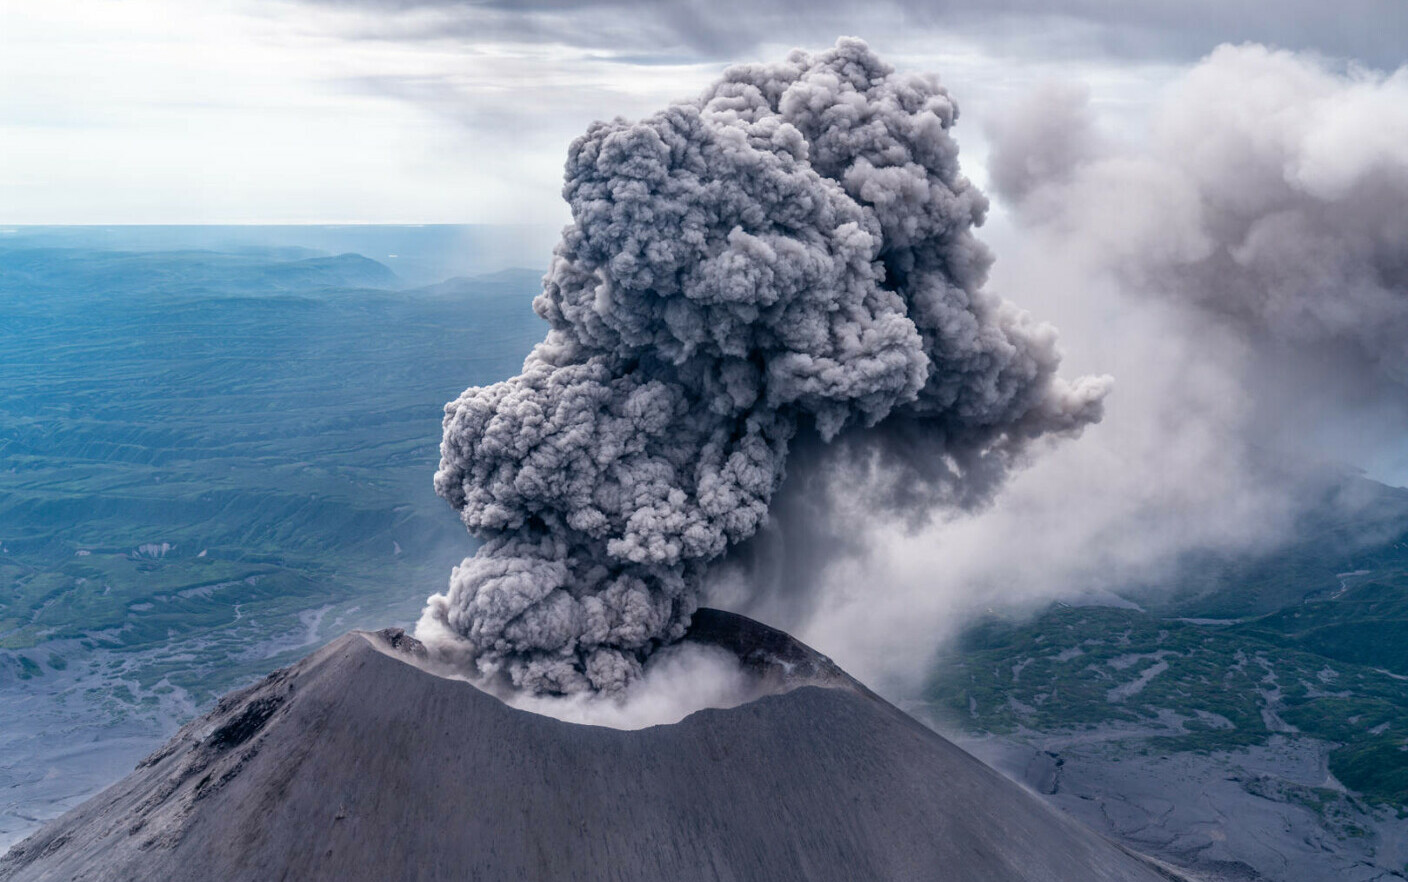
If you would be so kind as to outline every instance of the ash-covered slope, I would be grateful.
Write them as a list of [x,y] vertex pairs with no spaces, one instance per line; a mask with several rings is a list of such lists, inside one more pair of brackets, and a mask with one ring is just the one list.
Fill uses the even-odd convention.
[[399,632],[351,633],[254,686],[226,697],[212,713],[188,725],[127,778],[21,843],[0,861],[0,880],[505,880],[509,879],[636,880],[1047,880],[1140,882],[1173,878],[1054,811],[864,688],[825,658],[784,634],[732,614],[703,610],[690,638],[735,652],[773,692],[734,709],[699,711],[678,723],[631,731],[571,724],[512,708],[468,683],[436,676],[417,666],[425,651]]

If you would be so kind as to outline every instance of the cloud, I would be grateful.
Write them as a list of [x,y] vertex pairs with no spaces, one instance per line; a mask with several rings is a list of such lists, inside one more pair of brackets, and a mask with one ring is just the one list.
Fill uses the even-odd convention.
[[1408,377],[1408,67],[1388,75],[1358,68],[1341,73],[1304,56],[1250,45],[1220,47],[1179,81],[1159,108],[1147,142],[1136,146],[1099,145],[1090,109],[1069,89],[1049,88],[1036,94],[992,127],[994,184],[1030,226],[1059,236],[1135,289],[1192,306],[1233,324],[1262,349],[1349,365],[1364,363],[1367,375],[1402,384]]
[[993,48],[1016,47],[1047,54],[1106,54],[1123,57],[1193,59],[1221,42],[1255,41],[1297,50],[1309,50],[1381,64],[1397,64],[1408,29],[1408,9],[1394,0],[1351,0],[1335,5],[1301,0],[1279,3],[1273,16],[1256,0],[1189,0],[1115,4],[1093,0],[992,0],[929,0],[925,2],[874,2],[861,7],[841,0],[678,0],[657,3],[640,0],[590,0],[582,2],[486,0],[316,0],[329,6],[378,11],[394,19],[395,35],[437,38],[474,35],[477,39],[556,43],[625,53],[642,52],[731,60],[765,46],[813,44],[832,39],[839,33],[856,33],[876,40],[917,30],[978,38]]

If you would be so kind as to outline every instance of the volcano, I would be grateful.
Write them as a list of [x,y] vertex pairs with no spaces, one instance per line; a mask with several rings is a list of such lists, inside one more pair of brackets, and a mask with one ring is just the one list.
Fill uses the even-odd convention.
[[424,647],[399,630],[348,633],[303,660],[221,700],[212,712],[188,724],[126,778],[17,845],[0,862],[0,880],[513,880],[729,880],[1007,880],[1029,882],[1140,882],[1181,878],[1065,817],[871,692],[822,655],[781,632],[728,612],[700,610],[686,639],[732,652],[757,684],[760,697],[733,708],[700,710],[675,723],[630,731],[574,724],[511,707],[468,682],[435,674]]

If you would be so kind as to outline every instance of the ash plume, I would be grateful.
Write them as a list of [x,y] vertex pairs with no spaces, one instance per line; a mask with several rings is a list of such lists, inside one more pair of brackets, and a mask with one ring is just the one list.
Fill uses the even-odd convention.
[[563,193],[573,211],[534,307],[550,328],[516,378],[467,391],[447,406],[436,488],[484,545],[454,571],[447,593],[431,597],[418,632],[519,688],[544,694],[620,690],[638,677],[648,653],[683,636],[709,566],[764,527],[796,439],[832,446],[878,504],[910,509],[984,502],[1037,438],[1075,434],[1100,418],[1109,378],[1059,379],[1055,332],[983,288],[992,257],[971,231],[984,219],[988,201],[958,171],[954,101],[932,76],[898,75],[858,40],[844,39],[822,54],[792,53],[782,64],[733,66],[701,96],[640,121],[596,123],[569,150]]

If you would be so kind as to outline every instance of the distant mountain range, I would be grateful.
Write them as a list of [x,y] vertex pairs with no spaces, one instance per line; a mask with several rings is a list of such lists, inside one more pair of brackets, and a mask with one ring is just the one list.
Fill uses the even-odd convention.
[[451,277],[477,275],[517,267],[546,268],[560,225],[453,225],[303,224],[299,225],[205,225],[183,226],[157,225],[28,226],[0,227],[0,249],[29,248],[87,249],[96,251],[147,254],[199,251],[293,259],[355,253],[389,266],[405,286],[418,287]]

